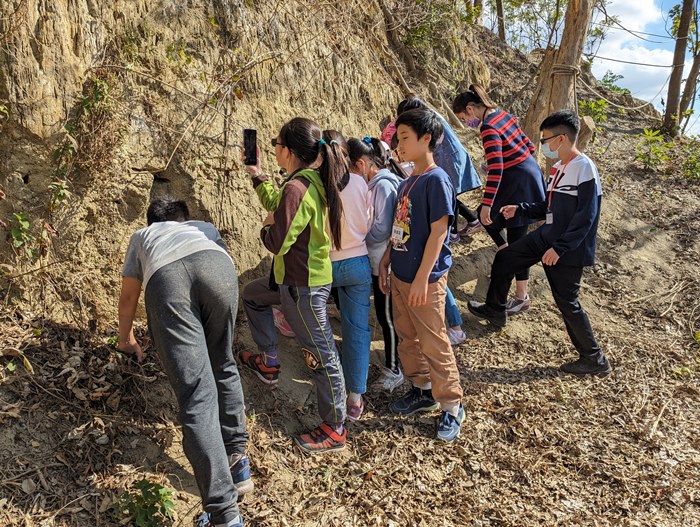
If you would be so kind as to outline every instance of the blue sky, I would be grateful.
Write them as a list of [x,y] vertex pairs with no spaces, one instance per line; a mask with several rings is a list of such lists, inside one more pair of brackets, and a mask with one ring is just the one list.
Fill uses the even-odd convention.
[[[635,97],[648,101],[654,99],[654,105],[660,109],[660,100],[666,98],[667,88],[666,82],[671,72],[670,68],[640,66],[620,63],[602,59],[604,57],[640,63],[668,66],[672,65],[673,60],[674,40],[667,35],[666,22],[670,8],[677,4],[681,0],[611,0],[607,10],[608,14],[617,16],[621,25],[632,31],[650,33],[654,35],[639,34],[643,39],[619,29],[611,29],[598,51],[599,58],[593,60],[593,74],[600,80],[608,70],[625,77],[616,83],[630,90]],[[690,133],[700,134],[700,119],[696,119],[700,113],[700,105],[697,105],[696,113],[690,120],[695,123]],[[687,53],[684,74],[690,69],[691,56]]]

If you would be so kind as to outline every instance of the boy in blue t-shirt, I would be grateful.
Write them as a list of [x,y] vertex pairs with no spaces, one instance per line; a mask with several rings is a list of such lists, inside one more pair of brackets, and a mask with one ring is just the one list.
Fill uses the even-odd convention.
[[[390,245],[381,260],[379,270],[379,284],[384,294],[393,294],[393,321],[400,340],[398,352],[406,376],[414,386],[404,397],[392,403],[391,410],[396,414],[409,415],[422,411],[443,410],[438,423],[437,437],[448,442],[455,440],[459,435],[464,413],[459,373],[443,320],[444,315],[447,275],[452,262],[451,253],[446,241],[455,210],[455,198],[454,189],[447,173],[435,164],[432,152],[438,139],[443,133],[443,126],[435,113],[429,110],[415,109],[401,114],[396,122],[399,153],[402,159],[415,163],[413,175],[399,185]],[[390,263],[392,276],[390,285],[388,280]]]

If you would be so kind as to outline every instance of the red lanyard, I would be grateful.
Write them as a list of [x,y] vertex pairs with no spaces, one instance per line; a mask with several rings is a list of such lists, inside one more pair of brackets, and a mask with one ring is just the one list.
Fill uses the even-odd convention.
[[422,172],[420,174],[412,176],[416,178],[409,189],[408,190],[403,192],[401,197],[399,198],[402,199],[408,196],[420,177],[421,176],[430,170],[434,167],[437,167],[436,163],[433,162]]
[[551,210],[551,205],[553,192],[557,185],[565,174],[565,171],[569,163],[579,154],[575,151],[564,166],[564,167],[559,169],[555,175],[554,180],[549,192],[547,210]]

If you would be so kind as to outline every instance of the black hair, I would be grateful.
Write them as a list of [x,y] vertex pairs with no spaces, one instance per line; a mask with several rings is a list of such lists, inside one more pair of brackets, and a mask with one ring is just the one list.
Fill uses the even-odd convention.
[[409,177],[392,157],[390,149],[384,142],[377,138],[372,138],[366,137],[361,140],[356,138],[352,138],[347,142],[349,159],[351,165],[355,165],[363,157],[367,157],[378,169],[387,168],[396,175],[403,179]]
[[461,113],[465,111],[468,104],[472,104],[484,106],[490,109],[498,107],[488,96],[484,88],[478,84],[471,84],[468,90],[457,95],[453,101],[452,107],[453,113]]
[[405,125],[412,129],[417,135],[419,139],[426,134],[430,134],[431,138],[429,144],[429,149],[432,153],[436,145],[438,140],[444,133],[444,128],[437,115],[434,111],[427,109],[413,109],[403,113],[396,119],[397,134],[398,136],[398,126]]
[[408,94],[399,104],[397,108],[397,116],[399,116],[403,113],[410,110],[419,109],[427,109],[429,108],[426,102],[421,98],[413,94]]
[[546,129],[551,131],[556,134],[563,134],[568,137],[572,144],[575,144],[577,139],[580,128],[580,120],[574,111],[570,110],[561,110],[551,114],[542,121],[539,129],[542,131]]
[[297,158],[305,168],[316,167],[320,156],[321,162],[317,169],[324,186],[332,241],[334,246],[339,249],[341,248],[341,220],[343,211],[338,188],[338,183],[348,170],[347,161],[344,155],[339,155],[337,148],[328,141],[322,140],[322,132],[320,127],[308,118],[296,117],[285,124],[280,131],[278,136],[280,140]]
[[323,130],[322,135],[323,138],[330,146],[335,155],[344,157],[346,161],[346,170],[338,182],[338,190],[341,191],[346,187],[350,180],[350,176],[348,158],[348,146],[345,138],[342,133],[336,130],[332,130]]
[[176,221],[181,222],[189,220],[189,211],[185,202],[180,200],[176,200],[170,197],[166,197],[152,201],[147,210],[147,223],[149,226],[154,223],[168,221]]

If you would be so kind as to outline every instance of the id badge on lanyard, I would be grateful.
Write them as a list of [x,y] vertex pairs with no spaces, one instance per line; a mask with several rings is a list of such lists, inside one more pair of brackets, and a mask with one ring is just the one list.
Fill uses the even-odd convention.
[[391,241],[393,249],[399,251],[407,251],[408,249],[406,248],[404,239],[405,233],[404,229],[401,225],[393,224],[391,237]]

